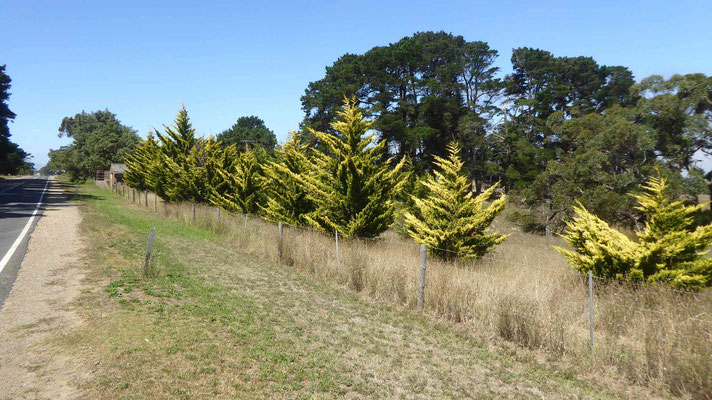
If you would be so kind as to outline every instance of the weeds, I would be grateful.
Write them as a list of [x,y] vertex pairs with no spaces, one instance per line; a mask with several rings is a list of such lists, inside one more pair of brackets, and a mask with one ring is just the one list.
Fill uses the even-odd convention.
[[[545,237],[517,232],[501,218],[492,227],[499,232],[513,232],[512,236],[489,256],[473,262],[446,262],[428,259],[425,301],[425,313],[433,318],[456,322],[476,333],[490,334],[533,350],[544,352],[549,359],[567,361],[590,373],[625,375],[630,381],[657,387],[662,383],[672,394],[702,398],[712,397],[712,318],[709,307],[712,302],[712,292],[708,290],[697,294],[683,294],[662,286],[635,286],[627,284],[596,282],[594,306],[595,324],[594,354],[591,359],[588,338],[588,300],[585,279],[570,267],[563,258],[546,245]],[[375,300],[390,302],[415,310],[418,258],[418,245],[390,231],[376,240],[339,240],[340,266],[336,264],[334,238],[308,230],[284,226],[282,263],[309,273],[316,278],[342,286]],[[166,204],[158,208],[163,217],[209,229],[225,238],[227,246],[277,262],[278,226],[252,216],[245,221],[244,215],[222,214],[220,224],[216,220],[216,209],[197,205],[194,223],[190,205]],[[553,238],[553,244],[563,245],[562,241]]]

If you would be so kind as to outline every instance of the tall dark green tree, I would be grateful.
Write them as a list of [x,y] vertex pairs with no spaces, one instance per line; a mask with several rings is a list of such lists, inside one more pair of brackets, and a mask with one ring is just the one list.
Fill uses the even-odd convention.
[[506,115],[507,121],[497,128],[490,142],[494,160],[505,187],[523,189],[531,186],[538,175],[543,172],[548,162],[554,159],[562,144],[547,122],[549,117],[558,112],[565,118],[579,118],[592,113],[601,113],[613,106],[633,106],[638,97],[630,91],[634,81],[632,73],[625,67],[600,65],[590,57],[557,57],[548,51],[524,47],[513,50],[511,59],[513,72],[505,77]]
[[96,171],[108,170],[111,162],[123,162],[125,156],[139,143],[140,139],[133,128],[122,125],[115,115],[107,110],[89,113],[83,112],[72,117],[66,117],[62,120],[59,130],[59,137],[67,137],[73,139],[71,144],[56,150],[51,150],[49,154],[51,164],[58,170],[63,170],[67,172],[71,179],[84,179],[94,176]]
[[267,128],[263,120],[255,116],[247,116],[245,117],[240,117],[233,126],[217,135],[217,139],[225,145],[230,145],[234,144],[238,146],[238,150],[257,145],[268,151],[273,150],[277,143],[276,137],[273,131]]
[[654,151],[654,137],[648,129],[633,122],[633,114],[629,108],[613,107],[603,114],[591,113],[579,118],[566,119],[562,111],[552,114],[547,122],[557,141],[557,149],[543,171],[535,177],[534,183],[523,192],[530,204],[546,205],[543,217],[547,225],[555,225],[560,219],[570,217],[576,204],[581,204],[607,221],[630,226],[634,225],[637,217],[634,208],[634,200],[628,193],[636,190],[654,170],[656,163]]
[[[335,134],[329,123],[336,117],[344,96],[356,98],[366,117],[372,118],[380,140],[386,142],[386,156],[410,157],[418,171],[429,168],[432,155],[446,155],[446,144],[454,138],[460,138],[460,119],[469,114],[471,119],[486,123],[490,115],[499,109],[494,106],[501,86],[495,75],[498,69],[492,66],[498,53],[483,42],[467,42],[463,37],[441,32],[421,32],[386,46],[374,48],[362,55],[346,54],[327,68],[324,79],[310,83],[302,99],[302,106],[306,114],[304,126],[315,130]],[[470,155],[469,146],[464,155],[468,162],[476,156]],[[474,133],[480,137],[487,128],[483,126]],[[469,130],[463,141],[473,133]],[[316,142],[312,136],[312,145]]]
[[11,78],[5,73],[6,65],[0,65],[0,174],[32,173],[33,164],[29,162],[31,156],[10,140],[9,122],[15,119],[16,114],[9,109],[8,101],[10,96]]
[[633,75],[627,68],[618,66],[602,66],[590,57],[557,57],[548,51],[524,47],[513,50],[511,60],[514,71],[506,77],[506,95],[513,100],[514,104],[523,115],[544,119],[556,111],[562,111],[568,116],[578,116],[593,112],[599,112],[616,104],[625,106],[634,105],[636,98],[629,93],[634,81]]
[[689,74],[687,75],[674,75],[669,79],[656,75],[644,79],[632,89],[642,97],[636,108],[636,121],[654,130],[656,136],[656,150],[659,156],[674,169],[688,170],[695,165],[697,153],[702,152],[712,156],[712,78],[701,74]]

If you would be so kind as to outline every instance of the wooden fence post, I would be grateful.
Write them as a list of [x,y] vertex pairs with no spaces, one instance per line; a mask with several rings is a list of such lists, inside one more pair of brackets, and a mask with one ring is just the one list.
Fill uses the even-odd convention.
[[135,194],[135,190],[133,187],[131,192],[132,194],[132,202],[135,202],[136,198]]
[[426,273],[427,253],[427,246],[424,244],[420,244],[420,257],[419,274],[418,283],[417,306],[418,311],[422,311],[424,306],[425,290],[425,277]]
[[218,224],[220,223],[221,219],[221,209],[218,205],[217,210],[217,220]]
[[280,221],[278,225],[278,230],[279,234],[278,241],[278,259],[280,263],[282,263],[283,257],[283,222]]
[[593,277],[592,270],[589,270],[588,278],[589,282],[589,310],[590,340],[590,348],[591,356],[593,356],[594,342],[594,322],[593,305],[594,307],[593,300]]
[[144,204],[147,208],[148,206],[148,193],[146,190],[144,193]]
[[194,224],[196,220],[196,212],[195,205],[196,204],[192,203],[192,223]]
[[157,196],[154,192],[154,211],[157,211]]
[[153,243],[155,235],[155,227],[150,230],[148,241],[147,248],[145,256],[145,261],[143,274],[146,275],[150,264],[150,260],[151,256]]
[[338,234],[338,230],[335,230],[335,246],[336,256],[337,270],[340,270],[340,266],[339,247],[339,239],[338,241],[339,236]]

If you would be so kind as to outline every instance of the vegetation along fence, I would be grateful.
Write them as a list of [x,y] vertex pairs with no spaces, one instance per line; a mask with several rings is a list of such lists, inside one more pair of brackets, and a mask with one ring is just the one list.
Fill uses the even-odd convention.
[[[500,338],[546,355],[548,359],[569,361],[582,368],[616,376],[623,375],[633,382],[644,384],[661,384],[673,394],[687,394],[697,398],[712,396],[712,318],[710,311],[712,296],[710,290],[697,293],[677,290],[665,286],[624,283],[590,275],[584,276],[569,266],[563,257],[549,247],[546,238],[527,234],[514,234],[493,252],[478,260],[445,261],[427,257],[427,249],[391,230],[376,239],[342,239],[338,232],[328,235],[306,228],[272,223],[253,216],[229,214],[217,208],[202,205],[167,203],[150,193],[139,193],[120,184],[111,188],[113,193],[167,218],[215,231],[241,251],[297,268],[321,279],[350,289],[372,299],[396,303],[405,308],[420,310],[428,317],[457,323],[459,327],[489,339]],[[493,228],[500,232],[515,229],[496,219]]]

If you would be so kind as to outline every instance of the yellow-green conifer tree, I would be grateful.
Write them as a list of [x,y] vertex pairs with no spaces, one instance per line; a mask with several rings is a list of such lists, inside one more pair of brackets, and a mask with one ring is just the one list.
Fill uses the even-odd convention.
[[159,158],[150,175],[149,181],[155,193],[165,200],[176,201],[186,200],[190,196],[184,192],[185,186],[177,178],[187,166],[188,158],[196,143],[195,130],[190,122],[187,110],[182,106],[173,126],[164,126],[166,133],[155,132],[159,140]]
[[423,184],[428,191],[424,198],[413,197],[414,204],[411,210],[404,213],[404,220],[407,232],[419,243],[428,245],[432,254],[448,259],[459,257],[466,258],[480,257],[505,240],[508,235],[488,232],[488,228],[496,216],[504,209],[507,196],[503,195],[484,208],[483,204],[492,196],[497,186],[493,185],[477,196],[473,196],[471,182],[463,172],[463,163],[460,158],[458,145],[454,141],[448,145],[449,158],[434,157],[436,168]]
[[153,134],[149,134],[146,140],[139,142],[131,153],[126,156],[124,160],[127,168],[123,178],[126,185],[139,190],[153,190],[150,180],[151,170],[154,168],[159,156],[159,148]]
[[276,222],[282,222],[292,225],[306,225],[305,215],[314,211],[314,203],[309,197],[306,188],[300,181],[304,174],[311,172],[307,151],[308,145],[301,143],[299,133],[292,132],[287,142],[275,149],[275,161],[271,161],[264,167],[265,187],[267,195],[266,205],[262,208],[266,219]]
[[315,204],[315,210],[304,217],[307,223],[322,231],[331,233],[336,230],[345,237],[363,237],[372,238],[381,234],[393,223],[395,210],[394,198],[402,189],[405,183],[404,158],[397,165],[392,165],[392,158],[382,162],[386,141],[373,145],[378,140],[374,134],[368,132],[373,123],[364,120],[355,100],[345,100],[344,108],[339,114],[339,120],[330,125],[339,133],[335,135],[310,130],[311,134],[323,145],[323,150],[315,149],[309,173],[302,176],[301,180],[309,190],[309,196]]
[[208,202],[213,193],[213,185],[216,181],[216,166],[221,165],[225,160],[225,153],[220,142],[216,141],[212,136],[206,139],[200,138],[196,139],[193,146],[181,165],[171,159],[166,161],[174,175],[174,181],[168,194],[173,201],[189,201],[199,203]]
[[586,274],[591,269],[595,275],[600,277],[652,282],[666,282],[675,287],[695,289],[712,285],[712,258],[706,257],[712,238],[712,224],[694,227],[693,215],[707,204],[687,206],[680,201],[674,201],[666,195],[667,181],[658,171],[657,175],[650,178],[642,194],[634,195],[639,204],[637,208],[646,216],[646,227],[636,234],[638,241],[633,240],[616,230],[581,206],[575,207],[576,216],[568,222],[566,231],[563,237],[574,251],[557,248],[575,268]]
[[239,154],[233,163],[226,169],[219,168],[217,171],[226,184],[222,192],[213,189],[212,195],[210,201],[214,204],[230,212],[238,212],[252,214],[259,211],[263,193],[263,186],[262,169],[256,151],[260,151],[258,148]]

